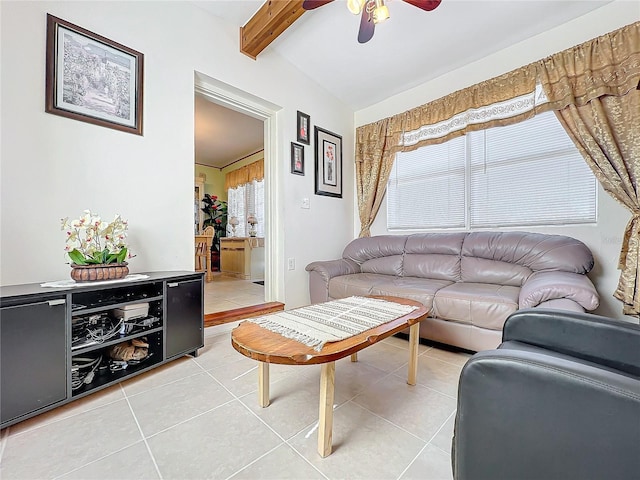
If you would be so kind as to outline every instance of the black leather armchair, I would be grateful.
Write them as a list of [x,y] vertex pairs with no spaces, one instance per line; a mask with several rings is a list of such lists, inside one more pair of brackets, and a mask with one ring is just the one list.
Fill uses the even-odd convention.
[[640,326],[589,314],[539,309],[517,311],[507,319],[503,332],[503,343],[495,350],[477,353],[467,363],[461,372],[452,453],[453,472],[455,480],[525,480],[578,480],[593,479],[604,480],[640,478]]

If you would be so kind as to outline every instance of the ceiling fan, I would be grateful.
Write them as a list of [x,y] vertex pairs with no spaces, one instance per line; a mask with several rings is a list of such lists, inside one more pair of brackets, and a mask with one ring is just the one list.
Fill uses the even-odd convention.
[[[361,20],[358,35],[358,43],[367,43],[373,36],[376,24],[380,23],[389,18],[389,12],[388,8],[385,4],[385,0],[347,0],[347,6],[350,12],[356,15],[361,14]],[[423,10],[427,11],[431,11],[438,7],[442,0],[401,0]],[[334,0],[304,0],[302,6],[304,10],[312,10],[332,2]]]

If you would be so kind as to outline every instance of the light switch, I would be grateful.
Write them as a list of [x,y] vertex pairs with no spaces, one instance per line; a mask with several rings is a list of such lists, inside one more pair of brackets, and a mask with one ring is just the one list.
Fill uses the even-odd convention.
[[310,202],[309,198],[303,198],[301,204],[301,208],[305,209],[309,209],[310,207]]

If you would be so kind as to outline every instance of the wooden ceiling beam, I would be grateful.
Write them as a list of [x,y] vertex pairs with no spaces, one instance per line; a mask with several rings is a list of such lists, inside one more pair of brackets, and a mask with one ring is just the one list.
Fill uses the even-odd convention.
[[300,17],[305,11],[302,7],[303,0],[267,0],[248,22],[244,26],[240,28],[240,51],[255,60],[257,56],[261,52]]

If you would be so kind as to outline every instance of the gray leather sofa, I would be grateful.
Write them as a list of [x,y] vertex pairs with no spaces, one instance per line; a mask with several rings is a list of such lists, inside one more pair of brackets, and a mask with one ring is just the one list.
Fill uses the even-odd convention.
[[504,323],[509,315],[522,308],[541,307],[582,312],[595,309],[599,303],[598,293],[586,275],[595,264],[591,252],[581,241],[565,236],[515,232],[459,232],[377,236],[353,240],[345,248],[341,259],[313,262],[307,266],[311,302],[316,303],[356,295],[389,295],[417,300],[430,309],[430,317],[419,325],[421,337],[475,351],[495,348],[500,342]]
[[455,480],[627,480],[640,477],[640,326],[590,314],[527,308],[510,316],[504,327],[504,341],[497,350],[476,353],[465,365],[460,376],[452,453],[453,472]]

